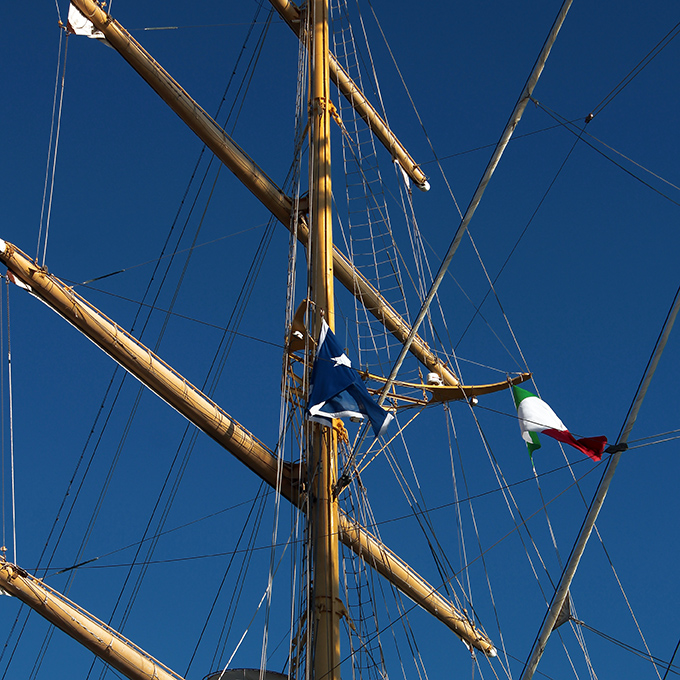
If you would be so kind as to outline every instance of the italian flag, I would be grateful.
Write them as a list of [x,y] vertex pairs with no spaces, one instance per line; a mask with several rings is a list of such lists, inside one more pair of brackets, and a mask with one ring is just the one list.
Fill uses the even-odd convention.
[[543,433],[561,442],[575,447],[595,461],[600,461],[608,440],[604,436],[576,439],[567,429],[548,404],[530,392],[517,386],[512,386],[513,397],[517,411],[522,438],[526,441],[530,455],[541,446],[537,433]]

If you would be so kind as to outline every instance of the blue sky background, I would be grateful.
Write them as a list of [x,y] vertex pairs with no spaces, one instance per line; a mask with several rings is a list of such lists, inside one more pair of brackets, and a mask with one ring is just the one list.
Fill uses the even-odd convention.
[[[486,278],[466,237],[440,293],[466,383],[490,382],[529,365],[536,388],[575,434],[617,436],[679,283],[678,71],[680,43],[674,39],[602,109],[601,104],[680,21],[673,2],[583,2],[576,0],[534,94],[541,106],[530,104],[470,226],[472,236],[521,350],[521,356],[492,294],[463,334],[489,289]],[[128,377],[105,430],[102,422],[122,381],[111,360],[45,307],[15,288],[10,291],[18,550],[18,564],[36,572],[43,549],[65,528],[45,580],[105,621],[110,617],[135,549],[119,550],[140,540],[186,429],[185,421],[146,391],[123,446],[118,448],[140,386]],[[177,211],[184,221],[191,198],[181,203],[202,145],[115,52],[85,38],[68,40],[65,92],[46,262],[49,270],[71,285],[121,270],[126,271],[77,291],[128,329]],[[460,221],[432,152],[436,153],[461,210],[466,207],[555,16],[559,2],[492,2],[438,3],[425,9],[403,2],[372,4],[422,122],[418,122],[368,6],[361,5],[391,126],[431,179],[432,191],[413,198],[433,269],[445,252]],[[124,633],[176,671],[196,679],[215,669],[212,657],[228,596],[223,594],[194,663],[190,657],[259,483],[206,436],[199,434],[165,525],[166,530],[220,513],[162,537]],[[629,450],[618,471],[597,528],[653,655],[668,662],[680,637],[676,614],[677,518],[678,332],[667,348],[631,438],[669,441]],[[59,41],[56,5],[44,2],[30,6],[3,36],[2,238],[36,255]],[[202,384],[269,215],[225,168],[221,170],[195,251],[157,353],[195,384]],[[480,559],[471,570],[476,610],[489,635],[500,645],[496,616],[517,678],[546,608],[516,532],[498,543],[514,526],[468,406],[456,402],[450,407],[458,438],[454,453],[460,496],[474,496],[473,507],[498,612],[492,608]],[[244,43],[257,3],[142,3],[114,0],[112,13],[211,115],[216,111],[239,54],[250,60],[255,43]],[[275,230],[245,316],[213,397],[231,414],[272,447],[277,438],[288,238],[280,224]],[[536,456],[542,499],[506,392],[483,399],[475,412],[489,447],[513,492],[553,579],[560,575],[541,505],[550,500],[548,512],[564,559],[586,511],[557,443],[547,442]],[[240,115],[230,133],[276,182],[282,183],[292,160],[297,42],[287,26],[273,18]],[[39,664],[46,627],[33,615],[26,621],[16,601],[2,599],[0,677],[86,677],[92,658],[57,630]],[[460,563],[445,411],[441,407],[424,412],[407,436],[412,463],[439,539],[456,566]],[[643,646],[601,545],[593,538],[572,588],[579,620],[637,650]],[[383,540],[434,585],[440,584],[432,558],[385,459],[369,467],[364,478]],[[470,672],[469,654],[451,632],[416,609],[409,616],[429,677],[458,677]],[[598,677],[656,677],[650,662],[587,629],[583,632]],[[227,659],[265,589],[269,552],[250,564],[242,609],[225,646]],[[272,612],[272,670],[279,670],[285,655],[289,571],[285,572]],[[604,468],[569,450],[585,498],[589,499]],[[574,677],[556,637],[539,669],[549,678]],[[259,615],[233,666],[258,666],[263,614]],[[102,556],[69,582],[53,573],[75,563],[87,523],[96,512],[96,521],[79,560]],[[167,310],[184,263],[177,259],[156,304]],[[87,461],[101,439],[71,517],[60,507],[71,479],[70,508]],[[463,504],[468,557],[480,554],[468,504]],[[156,310],[141,338],[155,347],[165,316]],[[270,543],[273,513],[270,497],[256,547]],[[589,676],[570,633],[565,633],[580,678]],[[339,336],[354,312],[339,293]],[[417,677],[406,643],[400,643],[406,678]],[[101,509],[94,508],[113,461],[117,461]],[[204,192],[188,225],[193,235],[205,204]],[[386,653],[392,678],[401,672],[392,646]],[[576,134],[590,112],[598,112],[577,143]],[[392,178],[388,154],[379,149],[384,174]],[[395,453],[404,471],[412,469],[403,449]],[[4,506],[9,514],[7,446]],[[287,536],[290,517],[286,507],[280,535]],[[264,4],[256,20],[264,22],[270,9]],[[235,589],[230,572],[224,593]],[[405,232],[395,216],[396,238]],[[494,675],[482,660],[483,677]]]

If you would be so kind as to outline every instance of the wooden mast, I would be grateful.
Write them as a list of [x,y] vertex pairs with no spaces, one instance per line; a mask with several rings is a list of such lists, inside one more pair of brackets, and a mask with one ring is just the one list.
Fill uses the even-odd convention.
[[[312,628],[312,677],[316,680],[340,680],[340,647],[339,620],[343,610],[339,597],[338,501],[332,492],[337,479],[337,439],[332,429],[315,423],[311,433],[311,465],[308,466],[312,492],[310,522],[313,586],[311,601],[313,621]],[[309,111],[310,119],[310,249],[311,295],[314,302],[314,333],[319,336],[322,316],[334,331],[334,300],[333,263],[330,122],[329,42],[328,29],[328,0],[314,0],[311,4],[310,59]]]

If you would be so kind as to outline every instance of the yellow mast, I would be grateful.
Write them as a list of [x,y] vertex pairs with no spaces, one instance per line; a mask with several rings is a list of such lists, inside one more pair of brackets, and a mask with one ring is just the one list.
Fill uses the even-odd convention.
[[[340,680],[340,647],[339,620],[343,610],[339,598],[338,501],[333,492],[337,477],[337,440],[332,428],[314,424],[311,433],[311,463],[308,467],[312,493],[309,526],[311,546],[313,583],[311,600],[313,620],[312,629],[312,677],[316,680]],[[311,295],[315,304],[314,327],[317,337],[320,330],[322,314],[330,328],[334,330],[334,304],[333,263],[330,125],[330,100],[328,14],[327,0],[314,0],[311,4],[311,44],[308,52],[310,63],[309,111],[310,115],[310,245]]]

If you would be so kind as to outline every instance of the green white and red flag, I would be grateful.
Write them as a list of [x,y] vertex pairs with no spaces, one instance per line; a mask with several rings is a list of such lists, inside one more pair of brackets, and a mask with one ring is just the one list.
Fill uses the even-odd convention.
[[527,390],[513,385],[512,390],[522,437],[526,442],[530,455],[541,446],[538,436],[539,433],[545,434],[559,441],[578,449],[595,461],[600,461],[603,452],[607,444],[607,439],[603,436],[577,439],[571,434],[548,404]]

